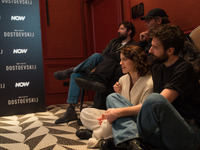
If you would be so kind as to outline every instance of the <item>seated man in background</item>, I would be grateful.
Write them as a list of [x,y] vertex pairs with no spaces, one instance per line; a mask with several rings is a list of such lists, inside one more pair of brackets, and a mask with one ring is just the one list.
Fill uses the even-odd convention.
[[[123,46],[132,44],[136,44],[132,39],[135,34],[135,29],[134,25],[130,22],[124,22],[119,25],[118,35],[119,35],[117,39],[112,39],[105,49],[102,53],[103,54],[96,53],[92,55],[87,59],[83,62],[77,66],[61,71],[55,72],[54,74],[55,78],[59,80],[63,80],[70,77],[70,82],[68,96],[67,103],[69,103],[69,106],[63,116],[55,121],[56,124],[65,123],[73,120],[77,120],[77,115],[75,111],[75,106],[78,102],[79,99],[80,89],[76,84],[75,82],[75,78],[80,77],[84,75],[91,74],[91,70],[93,74],[94,73],[98,74],[99,72],[103,72],[107,71],[107,75],[109,76],[113,76],[112,80],[108,82],[112,85],[117,81],[122,75],[121,69],[119,69],[119,55],[119,51]],[[105,87],[100,84],[96,84],[95,87],[99,88],[100,86],[100,92],[105,93],[100,101],[104,101],[101,105],[105,105],[104,103],[107,95],[113,92],[113,90],[108,90],[105,92],[106,87]],[[101,108],[99,109],[106,108],[103,106],[96,106],[96,108]],[[114,77],[113,74],[109,74],[109,70],[111,70],[111,72],[115,72],[115,73]],[[111,89],[109,86],[107,88]],[[94,106],[95,108],[95,103]]]
[[[149,11],[147,15],[143,17],[140,18],[143,20],[145,20],[145,24],[148,30],[146,31],[142,32],[140,35],[140,37],[139,46],[143,48],[148,55],[148,51],[151,45],[151,40],[148,35],[148,31],[150,29],[159,27],[170,22],[168,18],[168,16],[164,10],[159,8],[157,8]],[[108,77],[107,72],[100,72],[101,76],[98,75],[99,80],[94,80],[93,78],[97,76],[94,74],[89,74],[91,75],[84,77],[86,76],[80,77],[75,79],[78,86],[82,88],[83,89],[90,89],[98,91],[102,89],[99,87],[98,89],[97,85],[101,85],[101,87],[105,87],[108,82],[108,81],[112,79],[113,78],[109,76]],[[113,74],[115,73],[109,73],[109,75]]]
[[147,30],[140,33],[139,38],[139,46],[143,48],[144,49],[146,53],[150,53],[148,52],[151,46],[151,42],[152,40],[149,36],[149,31],[150,29],[159,27],[163,25],[168,24],[170,23],[169,18],[167,14],[164,10],[159,8],[156,8],[151,10],[146,14],[148,15],[141,17],[142,18],[140,19],[145,21],[145,25],[147,29]]

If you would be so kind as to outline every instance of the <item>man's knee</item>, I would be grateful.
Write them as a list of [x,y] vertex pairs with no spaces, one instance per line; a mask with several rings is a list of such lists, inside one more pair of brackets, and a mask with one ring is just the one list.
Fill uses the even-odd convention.
[[81,76],[81,74],[79,73],[72,73],[70,78],[82,77]]
[[91,55],[92,58],[101,59],[103,58],[102,54],[98,53],[93,53],[95,54]]
[[157,93],[153,93],[151,94],[150,94],[144,102],[143,105],[143,107],[149,106],[153,106],[155,104],[163,104],[167,102],[167,100],[161,95]]

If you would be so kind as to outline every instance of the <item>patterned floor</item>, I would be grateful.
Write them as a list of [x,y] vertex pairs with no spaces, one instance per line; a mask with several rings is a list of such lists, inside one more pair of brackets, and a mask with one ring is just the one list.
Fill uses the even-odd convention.
[[[0,150],[81,150],[87,150],[87,140],[81,140],[77,138],[75,134],[76,130],[83,127],[78,125],[77,121],[73,121],[66,124],[66,123],[58,125],[54,124],[55,120],[59,118],[66,110],[67,105],[61,105],[59,106],[52,106],[48,107],[46,112],[26,114],[24,115],[20,115],[4,117],[0,117]],[[80,113],[79,108],[76,109],[78,114]]]

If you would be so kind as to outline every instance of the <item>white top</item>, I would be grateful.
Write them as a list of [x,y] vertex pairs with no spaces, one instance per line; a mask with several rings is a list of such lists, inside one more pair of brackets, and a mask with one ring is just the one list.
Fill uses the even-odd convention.
[[131,78],[129,74],[126,74],[119,79],[119,83],[121,84],[122,88],[122,90],[120,94],[130,101],[133,105],[136,105],[144,102],[148,95],[152,93],[153,91],[153,85],[152,76],[143,76],[139,78],[130,90]]

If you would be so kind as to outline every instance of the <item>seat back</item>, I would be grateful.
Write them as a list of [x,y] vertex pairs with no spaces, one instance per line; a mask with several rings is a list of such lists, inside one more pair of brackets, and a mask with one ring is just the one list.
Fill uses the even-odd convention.
[[[198,51],[200,52],[200,26],[196,27],[189,35],[190,37],[193,41]],[[200,79],[199,77],[199,81],[200,83]]]
[[193,41],[197,49],[200,51],[200,26],[199,26],[195,28],[189,35]]

